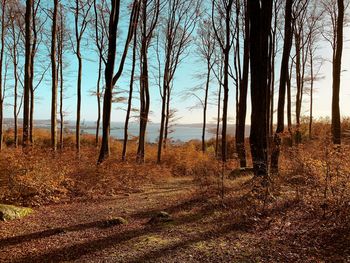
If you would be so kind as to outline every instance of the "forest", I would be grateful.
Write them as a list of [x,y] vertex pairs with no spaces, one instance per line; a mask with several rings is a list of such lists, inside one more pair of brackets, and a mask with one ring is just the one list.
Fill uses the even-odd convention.
[[[0,262],[350,262],[350,119],[347,115],[347,62],[347,36],[350,15],[347,0],[18,0],[0,0]],[[177,126],[189,121],[189,129],[200,129],[200,135],[181,141],[175,138]],[[150,132],[156,132],[155,141],[150,140]],[[86,118],[92,123],[87,133]],[[112,133],[117,128],[122,136]]]

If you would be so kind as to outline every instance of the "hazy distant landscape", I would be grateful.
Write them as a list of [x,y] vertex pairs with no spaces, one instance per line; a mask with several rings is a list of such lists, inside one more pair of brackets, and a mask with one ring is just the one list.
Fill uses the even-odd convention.
[[[202,124],[198,123],[186,124],[179,124],[174,125],[171,129],[172,133],[170,135],[171,140],[175,143],[180,142],[186,142],[192,140],[201,140],[202,130]],[[149,123],[147,127],[147,133],[146,137],[148,142],[153,142],[157,141],[159,135],[159,131],[160,123]],[[117,139],[122,139],[124,135],[124,123],[120,122],[111,122],[111,136]],[[81,129],[82,133],[92,134],[96,134],[96,123],[92,121],[86,121],[82,122]],[[139,131],[139,124],[135,122],[129,123],[129,134],[130,138],[137,136]],[[50,120],[35,120],[34,124],[37,129],[50,129]],[[206,139],[209,139],[215,137],[216,128],[216,124],[210,123],[207,126]],[[67,121],[65,124],[65,132],[75,132],[75,121]],[[13,119],[7,118],[4,125],[5,129],[11,129],[13,126]],[[235,125],[228,125],[228,135],[234,136],[235,132]],[[250,126],[246,125],[246,135],[249,136]],[[19,121],[19,128],[22,124],[21,118]],[[101,127],[100,136],[103,129]]]

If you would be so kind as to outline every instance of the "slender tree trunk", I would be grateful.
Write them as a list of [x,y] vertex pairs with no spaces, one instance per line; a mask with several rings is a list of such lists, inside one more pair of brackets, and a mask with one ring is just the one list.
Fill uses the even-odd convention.
[[166,149],[168,141],[169,130],[170,114],[170,100],[171,90],[170,85],[172,84],[169,84],[168,87],[168,89],[166,101],[166,113],[165,126],[164,137],[164,141],[163,148]]
[[311,47],[310,49],[310,73],[311,77],[310,82],[310,105],[309,122],[309,140],[312,140],[312,134],[313,116],[313,97],[314,81],[314,77],[313,60],[313,52]]
[[148,61],[148,57],[147,53],[149,40],[150,40],[151,34],[154,29],[154,27],[150,29],[152,31],[147,33],[147,8],[148,4],[149,4],[147,0],[142,0],[141,17],[141,23],[142,27],[141,34],[141,50],[140,54],[141,58],[141,63],[140,96],[140,121],[139,138],[139,142],[137,152],[137,163],[144,163],[145,149],[145,139],[148,120],[149,111],[150,103],[149,84]]
[[[37,38],[36,17],[36,12],[35,7],[33,2],[32,11],[32,23],[33,37],[31,51],[31,61],[30,59],[31,67],[31,72],[30,83],[31,81],[30,90],[30,113],[29,138],[30,142],[33,146],[34,142],[33,134],[34,132],[34,107],[35,103],[34,96],[34,63],[37,45]],[[38,1],[37,4],[38,6],[40,1]]]
[[288,73],[289,65],[289,60],[292,44],[293,35],[292,30],[292,12],[293,0],[286,0],[285,17],[284,40],[284,44],[282,57],[280,73],[279,94],[278,102],[277,117],[277,126],[274,138],[273,148],[271,156],[271,168],[273,172],[278,172],[278,164],[280,151],[280,147],[281,141],[280,134],[283,133],[285,124],[284,121],[285,110],[285,106],[286,88],[289,76],[289,71]]
[[207,113],[208,98],[210,81],[211,65],[209,64],[211,64],[210,60],[207,60],[207,74],[205,90],[204,104],[203,111],[203,118],[202,137],[202,152],[204,153],[206,150],[206,144],[205,137],[206,131]]
[[333,69],[333,79],[332,110],[332,139],[334,144],[341,144],[341,121],[340,116],[339,97],[340,89],[341,69],[341,65],[343,46],[343,34],[344,12],[344,0],[337,0],[338,9],[338,13],[336,29],[336,43],[334,52]]
[[56,117],[57,111],[57,90],[58,82],[57,78],[56,55],[56,49],[57,27],[57,20],[58,4],[58,0],[54,0],[53,21],[52,25],[51,52],[51,56],[52,78],[52,90],[51,113],[51,146],[54,151],[56,151],[57,147],[57,115]]
[[24,78],[24,94],[23,117],[23,137],[22,142],[24,149],[30,144],[29,137],[29,112],[30,100],[31,78],[31,51],[32,53],[31,46],[31,24],[32,12],[33,0],[26,0],[25,26],[25,64],[24,73],[25,71]]
[[98,111],[97,114],[98,114],[96,124],[96,131],[95,142],[97,148],[99,141],[99,135],[101,116],[101,101],[100,86],[101,78],[102,62],[102,58],[100,55],[99,60],[98,74],[97,83],[97,88],[96,92],[97,106]]
[[216,134],[215,149],[215,155],[218,160],[219,154],[219,132],[220,126],[221,108],[221,96],[222,90],[221,79],[219,85],[218,97],[218,101],[217,116]]
[[4,111],[3,102],[3,81],[2,77],[3,69],[4,51],[5,43],[5,16],[6,0],[2,0],[1,5],[1,40],[0,59],[0,150],[2,150],[3,146],[3,109]]
[[240,159],[240,167],[244,169],[247,165],[246,159],[245,140],[246,113],[247,103],[248,77],[249,79],[249,19],[247,7],[247,3],[245,1],[245,26],[244,30],[245,30],[243,58],[243,71],[242,78],[240,82],[239,102],[238,115],[238,120],[236,132],[236,145],[239,161]]
[[128,105],[126,115],[124,130],[124,137],[122,155],[122,160],[126,162],[126,156],[128,137],[128,129],[131,111],[132,105],[133,90],[136,62],[136,58],[137,38],[137,34],[136,36],[137,31],[135,29],[134,36],[133,50],[132,59],[132,66],[130,78],[130,85],[129,90]]
[[163,86],[162,91],[163,89],[162,98],[161,117],[160,128],[158,146],[157,159],[157,163],[160,164],[161,160],[161,156],[162,152],[163,144],[165,144],[164,139],[164,135],[166,127],[166,121],[167,115],[166,117],[167,100],[169,88],[168,89],[169,83],[169,77],[170,49],[171,51],[170,43],[167,43],[166,62],[164,68]]
[[13,110],[14,118],[14,143],[16,149],[18,146],[18,115],[17,108],[18,102],[17,104],[18,98],[18,81],[17,62],[17,48],[15,44],[13,47],[14,55],[13,59],[14,83],[14,106]]

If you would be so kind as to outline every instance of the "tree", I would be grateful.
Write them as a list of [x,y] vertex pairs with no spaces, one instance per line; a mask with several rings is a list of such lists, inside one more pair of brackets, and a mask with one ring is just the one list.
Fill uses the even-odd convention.
[[[19,58],[20,56],[19,54],[20,52],[22,31],[21,25],[23,24],[23,20],[21,18],[21,6],[17,3],[13,3],[9,6],[8,11],[9,35],[11,39],[8,44],[8,51],[9,51],[13,66],[14,88],[13,96],[14,96],[13,112],[14,124],[14,144],[17,149],[18,145],[18,118],[21,106],[18,105],[18,88],[20,81],[20,77],[18,71]],[[20,103],[22,105],[22,99]]]
[[105,18],[105,0],[100,1],[99,5],[97,4],[97,0],[94,0],[94,8],[95,22],[94,20],[95,43],[99,59],[98,66],[98,73],[96,86],[96,90],[93,95],[96,95],[98,113],[97,111],[96,129],[96,133],[95,140],[96,146],[98,146],[99,138],[99,134],[101,118],[101,103],[102,93],[101,89],[102,67],[102,63],[106,64],[105,56],[106,50],[105,51],[106,42],[108,35],[108,31],[107,33],[105,27],[106,23]]
[[[214,31],[216,38],[224,56],[224,69],[223,94],[222,135],[221,142],[222,140],[222,161],[225,162],[227,161],[227,121],[228,107],[229,85],[229,67],[230,51],[233,43],[233,39],[231,37],[231,32],[232,28],[231,23],[233,0],[224,1],[224,4],[220,1],[214,0],[212,2],[212,23]],[[218,23],[219,27],[215,24]]]
[[35,96],[35,91],[41,83],[48,68],[43,70],[42,74],[38,74],[39,78],[37,83],[38,84],[34,85],[35,76],[34,72],[35,64],[35,59],[38,49],[40,43],[42,38],[43,32],[43,28],[46,23],[47,18],[45,19],[41,19],[37,18],[40,7],[41,0],[33,1],[32,10],[32,32],[33,34],[31,48],[31,56],[30,61],[31,65],[30,94],[30,107],[29,112],[30,110],[29,125],[29,139],[31,144],[35,143],[34,142],[33,134],[34,132],[34,107],[35,101],[34,94]]
[[164,53],[163,86],[162,84],[161,95],[162,100],[161,115],[160,130],[158,144],[157,163],[161,162],[162,147],[165,146],[168,133],[168,127],[170,110],[171,84],[179,65],[183,60],[184,54],[191,41],[191,34],[195,28],[199,13],[199,0],[176,0],[167,2],[168,6],[164,11],[165,15],[163,23],[165,25],[162,31],[163,33],[164,45],[163,49]]
[[336,21],[336,29],[334,38],[335,42],[335,45],[333,49],[333,77],[332,92],[333,90],[332,97],[332,139],[334,144],[341,144],[341,121],[340,116],[339,97],[340,89],[341,69],[341,65],[343,46],[343,37],[344,15],[344,0],[337,0],[337,9],[338,9]]
[[51,57],[52,79],[52,90],[51,113],[51,146],[54,151],[56,151],[57,147],[57,115],[56,117],[57,111],[57,98],[58,84],[58,80],[56,64],[57,60],[56,54],[57,44],[56,46],[57,38],[57,22],[58,4],[58,0],[54,0],[54,7],[52,17],[52,23],[51,46]]
[[3,113],[4,109],[3,98],[3,81],[2,77],[3,71],[4,53],[5,45],[5,34],[6,26],[5,21],[6,1],[7,0],[2,0],[1,3],[1,39],[0,60],[0,150],[2,149],[3,143]]
[[78,155],[80,152],[80,131],[81,109],[81,97],[82,75],[82,70],[83,64],[81,52],[81,42],[86,29],[89,22],[89,13],[92,6],[92,1],[90,0],[85,1],[81,0],[75,0],[75,7],[73,7],[74,16],[75,34],[75,43],[76,45],[73,49],[78,61],[77,85],[77,102],[76,125],[76,148]]
[[[113,88],[121,76],[124,68],[125,61],[127,56],[129,45],[131,41],[135,31],[137,27],[139,16],[140,5],[139,0],[134,0],[133,3],[129,21],[129,26],[127,36],[125,43],[124,48],[117,73],[109,80],[109,74],[114,74],[114,68],[116,49],[117,30],[119,18],[119,15],[111,14],[109,25],[108,55],[105,73],[105,77],[106,83],[104,96],[103,109],[103,128],[102,141],[98,163],[100,163],[104,161],[106,157],[108,157],[110,153],[110,145],[109,145],[111,112],[112,104],[112,94]],[[119,12],[120,7],[118,3],[118,7],[116,10]],[[108,64],[109,63],[113,63],[113,66]]]
[[283,133],[285,124],[284,122],[285,110],[285,105],[286,89],[287,83],[289,76],[289,61],[292,45],[293,35],[292,18],[292,14],[293,0],[287,0],[285,7],[285,14],[284,37],[284,42],[280,73],[279,92],[278,102],[277,117],[277,126],[274,138],[274,143],[272,152],[271,157],[271,168],[274,172],[278,170],[278,163],[280,148],[279,150],[281,141],[280,134]]
[[127,107],[125,120],[124,127],[124,138],[123,142],[122,159],[124,161],[126,161],[126,157],[128,138],[128,131],[129,123],[132,107],[132,103],[134,84],[135,75],[136,59],[137,39],[137,30],[134,30],[134,38],[132,56],[132,66],[131,70],[129,88],[128,105]]
[[150,105],[149,77],[148,60],[148,51],[151,41],[153,37],[153,33],[157,24],[159,16],[160,8],[160,0],[141,0],[140,15],[140,33],[141,37],[140,64],[140,117],[139,140],[137,152],[137,162],[142,163],[144,162],[145,152],[145,141]]
[[203,18],[199,25],[199,28],[197,33],[198,37],[197,46],[197,51],[199,55],[201,60],[205,62],[206,68],[205,79],[204,98],[201,102],[203,107],[203,115],[202,138],[202,152],[206,152],[206,144],[205,139],[207,119],[207,113],[209,93],[209,89],[211,78],[211,72],[215,64],[215,42],[216,44],[214,33],[211,26],[209,19]]
[[269,105],[268,100],[268,70],[267,72],[269,62],[268,51],[269,35],[271,27],[272,9],[272,0],[260,1],[252,0],[248,0],[248,9],[250,24],[251,25],[250,38],[251,92],[252,109],[251,120],[251,126],[250,143],[253,165],[255,176],[262,177],[266,183],[268,176],[268,162],[267,164],[268,149],[267,144],[268,118],[267,114]]
[[[248,89],[249,67],[249,20],[247,6],[247,1],[245,0],[244,3],[243,8],[244,28],[244,32],[243,36],[244,40],[243,55],[243,61],[242,74],[238,74],[239,79],[237,83],[239,94],[236,99],[237,101],[236,132],[235,136],[237,153],[240,161],[240,167],[244,169],[247,165],[246,159],[245,140],[246,113],[247,109],[247,93]],[[237,59],[240,57],[239,50],[240,52],[239,45],[240,37],[238,33],[237,38],[236,50],[239,52],[236,55]],[[236,3],[237,13],[241,9],[239,3]],[[241,70],[240,59],[235,60],[238,61],[238,65],[239,71]],[[237,21],[236,27],[240,28]],[[236,18],[238,20],[238,13]]]
[[23,114],[23,137],[22,142],[24,149],[30,144],[29,137],[29,133],[30,101],[30,95],[32,71],[31,56],[32,49],[31,46],[32,37],[31,26],[32,15],[33,5],[33,0],[26,0],[25,24],[25,52],[24,85],[24,91]]

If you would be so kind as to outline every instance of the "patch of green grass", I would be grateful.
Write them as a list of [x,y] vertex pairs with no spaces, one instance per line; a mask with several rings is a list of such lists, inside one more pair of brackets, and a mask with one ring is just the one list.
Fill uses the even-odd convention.
[[34,211],[30,208],[22,207],[17,207],[12,205],[8,205],[0,204],[0,220],[2,221],[6,221],[23,218],[24,217],[32,213]]

